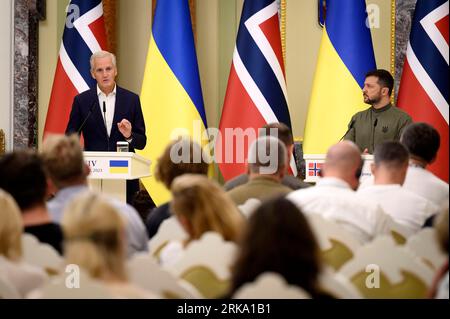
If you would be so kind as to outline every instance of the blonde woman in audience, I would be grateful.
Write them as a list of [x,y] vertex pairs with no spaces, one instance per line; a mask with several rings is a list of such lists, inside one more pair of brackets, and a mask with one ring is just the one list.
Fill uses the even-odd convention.
[[193,240],[199,240],[205,232],[212,231],[221,234],[224,240],[236,242],[243,224],[243,218],[232,201],[221,187],[214,181],[209,179],[205,176],[196,174],[185,174],[175,179],[172,183],[171,189],[173,197],[171,204],[171,210],[177,218],[184,229],[188,234],[188,239],[183,242],[173,241],[166,245],[161,252],[160,257],[160,261],[163,266],[173,265],[182,257],[184,248]]
[[128,282],[125,268],[126,252],[125,254],[126,242],[125,227],[124,222],[116,208],[109,204],[101,195],[91,193],[82,195],[70,203],[63,215],[62,224],[64,235],[64,251],[67,264],[77,264],[93,278],[103,282],[113,296],[119,298],[155,298],[156,296],[135,286]]
[[7,193],[0,189],[0,205],[1,209],[0,220],[0,276],[6,279],[17,291],[23,297],[33,290],[38,288],[44,284],[48,277],[42,269],[25,263],[21,261],[22,251],[22,242],[23,224],[20,211],[13,198]]

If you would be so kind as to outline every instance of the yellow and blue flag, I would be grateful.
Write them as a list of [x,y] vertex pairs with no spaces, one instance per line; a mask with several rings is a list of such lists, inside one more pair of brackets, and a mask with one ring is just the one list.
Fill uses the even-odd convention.
[[[201,145],[209,143],[201,140],[207,126],[193,34],[188,0],[165,0],[157,1],[145,69],[141,95],[142,108],[146,126],[147,145],[143,151],[137,151],[137,153],[152,160],[152,174],[153,176],[156,161],[170,141],[178,135],[187,135]],[[158,182],[152,176],[141,180],[155,203],[159,205],[170,200],[170,194],[163,184]],[[193,134],[200,129],[203,134]]]
[[305,130],[303,150],[305,154],[321,154],[326,153],[329,147],[338,142],[347,130],[347,125],[354,113],[367,109],[368,105],[364,104],[362,92],[366,73],[376,68],[370,29],[367,24],[366,2],[362,0],[327,0],[326,17],[309,107]]

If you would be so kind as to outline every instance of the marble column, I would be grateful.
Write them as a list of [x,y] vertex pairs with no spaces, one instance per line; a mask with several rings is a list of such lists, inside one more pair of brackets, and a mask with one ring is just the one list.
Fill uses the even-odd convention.
[[45,0],[15,0],[14,5],[14,92],[13,125],[13,148],[17,149],[30,147],[34,149],[37,145],[37,132],[38,72],[38,21],[45,18]]

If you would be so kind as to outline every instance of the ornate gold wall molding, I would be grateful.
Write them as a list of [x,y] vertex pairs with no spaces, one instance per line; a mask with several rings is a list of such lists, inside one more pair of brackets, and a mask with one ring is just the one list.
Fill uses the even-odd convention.
[[5,154],[6,150],[6,140],[4,131],[1,128],[0,131],[0,155]]
[[283,59],[285,67],[286,69],[286,13],[287,5],[286,0],[281,0],[280,3],[280,31],[281,37],[282,49]]
[[[391,52],[390,69],[392,75],[395,79],[396,70],[396,66],[395,64],[396,58],[396,0],[391,0],[391,33],[390,31],[391,41],[390,50]],[[391,94],[391,103],[394,104],[395,96],[395,94]]]
[[113,53],[116,53],[117,44],[116,27],[116,10],[117,0],[103,0],[103,7],[105,24],[107,39],[108,50]]

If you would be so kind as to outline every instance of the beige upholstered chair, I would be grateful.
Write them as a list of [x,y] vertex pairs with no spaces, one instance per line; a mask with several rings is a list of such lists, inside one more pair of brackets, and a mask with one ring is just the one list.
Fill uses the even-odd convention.
[[254,198],[250,198],[243,204],[238,206],[239,211],[248,219],[255,211],[261,204],[261,200]]
[[189,237],[178,221],[176,217],[173,216],[163,221],[154,237],[149,240],[149,249],[152,256],[158,257],[160,252],[165,245],[172,240],[179,240],[181,241]]
[[127,264],[130,281],[140,287],[153,292],[168,299],[194,299],[201,298],[201,296],[197,290],[191,285],[183,280],[176,277],[172,274],[160,267],[147,253],[143,254],[137,254],[133,256],[131,260],[129,260]]
[[368,298],[425,298],[427,292],[433,280],[433,271],[417,259],[415,255],[408,249],[395,243],[393,238],[389,236],[380,236],[370,243],[363,246],[356,253],[353,259],[348,262],[340,269],[340,273],[348,278],[357,288],[363,297]]
[[30,234],[24,233],[22,237],[23,256],[22,257],[23,261],[32,265],[38,266],[42,268],[50,275],[54,275],[60,272],[61,268],[63,265],[63,258],[53,247],[48,244],[39,242],[39,240],[34,236]]
[[297,286],[289,285],[281,275],[271,272],[267,272],[260,275],[255,281],[244,285],[233,295],[232,299],[309,299],[312,297],[304,290]]
[[406,243],[406,247],[412,251],[416,255],[428,266],[435,272],[439,270],[445,262],[447,257],[441,250],[438,243],[437,238],[436,232],[434,228],[424,228],[417,233],[409,237]]
[[20,299],[21,297],[19,293],[15,287],[5,278],[1,276],[0,277],[0,299]]
[[338,299],[361,299],[362,297],[360,293],[352,283],[348,279],[338,272],[334,272],[333,270],[326,267],[322,272],[319,278],[319,284],[323,291]]

